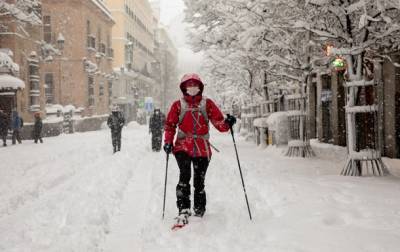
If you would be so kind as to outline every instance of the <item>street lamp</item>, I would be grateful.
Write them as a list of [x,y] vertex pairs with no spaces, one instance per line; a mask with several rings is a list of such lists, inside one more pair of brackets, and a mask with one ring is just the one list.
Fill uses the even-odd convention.
[[59,33],[58,35],[57,42],[58,48],[59,50],[63,50],[64,48],[65,39],[62,33]]

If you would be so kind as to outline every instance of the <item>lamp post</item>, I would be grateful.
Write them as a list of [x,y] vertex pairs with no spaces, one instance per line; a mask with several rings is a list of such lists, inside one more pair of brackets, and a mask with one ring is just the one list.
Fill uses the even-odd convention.
[[62,53],[64,48],[65,40],[64,35],[63,37],[62,33],[59,33],[57,40],[57,48],[59,49],[60,53],[58,61],[58,67],[59,71],[58,75],[59,83],[59,103],[62,104],[62,79],[61,62],[62,58],[61,57],[63,53]]
[[61,50],[65,49],[64,48],[65,39],[62,33],[59,33],[57,40],[58,49]]

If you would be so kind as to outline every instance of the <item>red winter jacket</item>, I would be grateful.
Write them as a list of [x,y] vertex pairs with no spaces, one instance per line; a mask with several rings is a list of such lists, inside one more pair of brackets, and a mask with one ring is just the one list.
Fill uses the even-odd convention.
[[[165,133],[164,142],[172,145],[176,131],[176,128],[184,132],[184,137],[181,136],[176,139],[173,150],[174,154],[181,151],[184,151],[192,157],[211,157],[211,150],[209,142],[207,139],[200,137],[195,138],[194,135],[203,136],[209,133],[209,128],[206,120],[201,112],[193,112],[194,118],[189,110],[186,112],[180,125],[179,125],[179,118],[181,110],[181,101],[177,100],[172,105],[165,122]],[[206,110],[209,122],[213,124],[215,128],[221,132],[226,132],[229,130],[229,126],[226,122],[225,124],[223,115],[219,109],[211,99],[204,98],[206,101]],[[202,99],[201,93],[195,96],[184,95],[184,98],[187,103],[187,108],[193,108],[200,107],[200,103]],[[196,123],[195,118],[198,119]]]

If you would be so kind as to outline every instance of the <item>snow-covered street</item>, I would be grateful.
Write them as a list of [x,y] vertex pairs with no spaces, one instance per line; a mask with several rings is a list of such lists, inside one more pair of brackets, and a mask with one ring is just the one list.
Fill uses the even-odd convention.
[[[177,211],[175,205],[175,187],[178,177],[176,161],[171,157],[168,178],[166,213],[165,220],[161,220],[165,165],[165,153],[152,153],[147,126],[130,125],[123,130],[122,151],[112,156],[109,130],[45,138],[45,143],[36,145],[27,140],[20,145],[0,149],[1,166],[0,171],[0,251],[7,251],[334,251],[397,251],[400,244],[400,204],[398,197],[400,190],[400,179],[394,176],[384,177],[348,177],[338,176],[344,162],[343,149],[337,147],[317,145],[316,151],[322,159],[290,159],[282,157],[279,149],[273,148],[265,150],[257,149],[254,144],[238,139],[238,144],[246,186],[254,221],[249,220],[231,137],[227,134],[212,133],[213,144],[222,151],[214,155],[207,174],[206,189],[208,198],[207,211],[203,219],[191,217],[189,226],[173,233],[170,229]],[[398,160],[386,160],[394,174],[400,169]]]

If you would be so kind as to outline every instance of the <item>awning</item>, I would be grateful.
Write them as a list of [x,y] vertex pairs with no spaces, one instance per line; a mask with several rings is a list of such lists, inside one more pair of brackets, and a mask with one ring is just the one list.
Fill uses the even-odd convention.
[[17,89],[21,89],[25,88],[25,82],[20,79],[16,77],[12,76],[8,74],[1,74],[0,77],[0,90],[5,89],[11,89],[15,90]]

